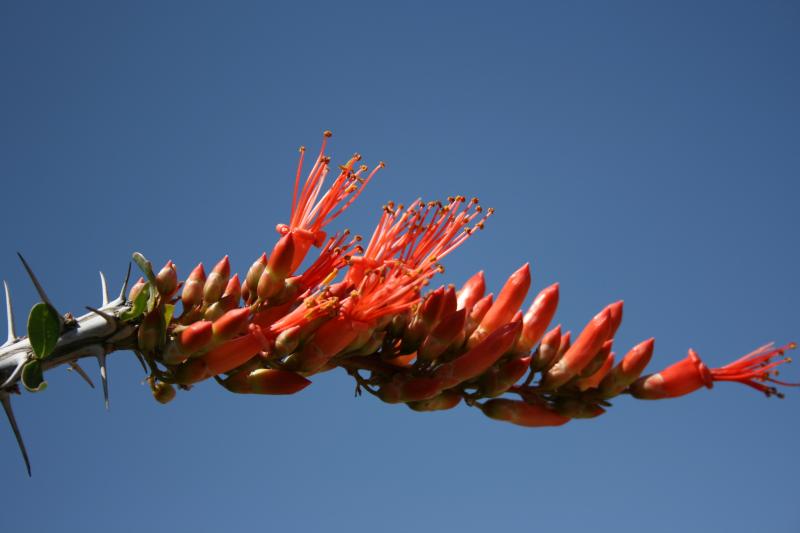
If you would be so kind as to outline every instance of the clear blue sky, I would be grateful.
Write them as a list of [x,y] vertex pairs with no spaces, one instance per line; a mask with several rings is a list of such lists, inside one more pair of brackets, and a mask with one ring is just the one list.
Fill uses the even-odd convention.
[[[473,194],[498,211],[488,228],[447,260],[442,282],[458,283],[483,268],[494,291],[521,263],[532,261],[535,289],[560,280],[562,296],[557,320],[573,330],[614,299],[626,300],[625,321],[615,344],[623,350],[650,336],[657,337],[653,371],[681,358],[693,346],[712,365],[721,365],[766,341],[800,340],[797,209],[800,192],[800,9],[796,2],[603,2],[396,4],[209,2],[4,2],[0,3],[0,175],[4,183],[0,275],[10,282],[21,324],[36,298],[13,253],[23,251],[60,308],[78,312],[99,302],[98,268],[119,284],[132,251],[140,250],[157,263],[172,258],[184,276],[199,260],[211,264],[227,253],[240,273],[275,240],[274,225],[287,220],[297,145],[318,146],[321,130],[333,129],[332,154],[337,162],[359,150],[370,163],[385,159],[389,165],[338,226],[368,232],[383,201]],[[28,480],[9,429],[0,429],[3,480],[0,530],[167,531],[273,530],[289,532],[526,531],[800,531],[798,390],[783,400],[767,400],[748,388],[724,384],[682,399],[650,403],[620,398],[604,417],[536,431],[494,422],[467,408],[427,415],[353,396],[353,383],[342,373],[327,373],[295,398],[235,396],[208,382],[164,407],[153,402],[135,358],[123,352],[110,359],[111,413],[104,412],[101,395],[64,370],[54,371],[47,392],[14,399],[33,462],[34,478]],[[784,375],[798,380],[800,369],[790,367]]]

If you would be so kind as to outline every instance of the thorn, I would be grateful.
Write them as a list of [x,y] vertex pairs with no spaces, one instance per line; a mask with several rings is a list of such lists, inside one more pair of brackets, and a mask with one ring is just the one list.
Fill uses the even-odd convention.
[[18,445],[23,457],[29,477],[31,477],[31,468],[29,459],[24,442],[23,440],[13,412],[8,392],[0,392],[0,401],[2,404],[17,441]]
[[[52,303],[30,267],[22,255],[18,252],[17,254],[35,287],[42,301],[46,303],[55,309],[56,308]],[[63,323],[63,318],[61,320]]]
[[16,337],[12,305],[9,288],[7,283],[4,279],[3,283],[5,291],[8,336],[7,340],[2,346],[8,346],[17,340],[17,335]]
[[105,312],[95,308],[89,306],[85,306],[86,309],[90,311],[105,319],[108,323],[115,326],[117,322],[115,317]]
[[96,355],[100,369],[101,380],[103,387],[104,402],[106,410],[109,410],[108,378],[107,368],[106,361],[106,355],[105,351],[101,349]]
[[89,386],[93,389],[96,387],[88,375],[80,366],[77,362],[73,361],[69,363],[69,370],[73,370],[82,378],[86,381]]
[[127,291],[130,278],[131,270],[131,263],[129,262],[128,268],[118,299],[122,301],[125,301]]
[[141,365],[146,375],[147,373],[148,375],[148,369],[141,353],[137,351],[134,351],[134,353]]
[[99,272],[101,281],[102,301],[102,307],[108,305],[109,301],[109,296],[107,282],[105,277],[102,271]]

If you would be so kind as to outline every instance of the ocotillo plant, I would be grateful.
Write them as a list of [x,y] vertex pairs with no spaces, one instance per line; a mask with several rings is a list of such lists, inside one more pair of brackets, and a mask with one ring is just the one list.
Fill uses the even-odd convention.
[[[388,403],[402,403],[416,411],[447,410],[463,402],[491,418],[529,427],[560,426],[574,419],[603,415],[612,398],[624,394],[640,399],[676,398],[721,381],[739,382],[770,396],[782,396],[775,385],[794,385],[776,380],[776,367],[789,361],[784,352],[795,344],[778,347],[768,344],[721,368],[709,369],[692,349],[684,359],[656,373],[642,376],[653,354],[654,338],[645,339],[616,361],[613,343],[623,315],[623,301],[613,302],[595,315],[575,337],[559,325],[551,328],[560,295],[558,283],[541,290],[525,313],[520,308],[532,284],[528,264],[513,272],[498,295],[485,294],[484,272],[478,271],[458,290],[452,285],[427,290],[445,258],[485,225],[493,210],[482,209],[477,199],[454,196],[443,202],[412,201],[408,206],[387,203],[368,241],[347,231],[329,235],[325,229],[356,200],[384,163],[369,170],[356,153],[325,184],[332,167],[325,150],[328,131],[305,181],[301,181],[306,149],[300,148],[289,222],[277,225],[278,242],[254,261],[243,279],[231,273],[227,255],[208,274],[199,263],[182,282],[171,260],[157,272],[140,252],[132,255],[143,276],[128,290],[129,271],[118,298],[110,300],[102,272],[103,305],[79,317],[58,312],[25,260],[20,257],[42,300],[29,313],[27,336],[17,337],[7,284],[8,341],[0,348],[0,397],[30,474],[28,457],[10,403],[10,394],[45,389],[44,371],[67,364],[92,385],[77,361],[92,356],[99,362],[105,400],[108,407],[107,354],[123,350],[133,351],[143,364],[155,400],[164,404],[201,381],[212,380],[231,392],[241,394],[295,394],[311,384],[309,377],[340,367],[355,379],[357,395],[365,391]],[[305,261],[312,248],[318,249],[316,259]]]

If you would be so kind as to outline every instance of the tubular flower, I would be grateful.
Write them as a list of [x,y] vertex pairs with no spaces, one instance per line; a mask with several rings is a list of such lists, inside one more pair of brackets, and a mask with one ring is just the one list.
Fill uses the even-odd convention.
[[[510,275],[498,295],[486,294],[486,279],[483,269],[472,275],[458,290],[452,284],[429,288],[434,277],[444,271],[441,262],[485,225],[493,210],[482,208],[476,198],[453,196],[442,202],[415,200],[407,205],[387,202],[367,240],[346,230],[328,235],[327,227],[349,207],[384,164],[368,170],[357,153],[339,167],[335,177],[329,180],[331,161],[325,152],[329,131],[304,182],[301,178],[306,149],[300,151],[288,224],[277,225],[279,236],[269,253],[256,257],[243,278],[231,273],[230,259],[226,255],[207,276],[201,263],[181,282],[171,260],[155,277],[151,271],[132,288],[129,298],[138,301],[140,315],[130,321],[137,331],[138,349],[154,372],[150,379],[157,401],[170,401],[176,391],[211,378],[229,391],[244,394],[293,394],[310,385],[309,376],[340,367],[357,381],[357,393],[367,392],[388,403],[404,403],[416,411],[448,410],[461,403],[481,410],[487,417],[529,427],[558,426],[571,420],[593,418],[605,412],[608,399],[624,393],[645,399],[677,397],[720,381],[737,381],[770,395],[780,395],[775,386],[792,385],[776,380],[776,367],[789,361],[783,353],[794,345],[776,348],[769,344],[720,369],[709,369],[692,350],[687,358],[658,373],[639,378],[653,355],[654,339],[649,339],[632,348],[615,366],[611,345],[623,318],[623,301],[613,302],[593,317],[575,339],[563,326],[550,327],[559,305],[559,283],[540,288],[528,307],[522,307],[534,281],[527,263]],[[174,319],[171,306],[180,298],[184,313]],[[313,246],[320,252],[298,270]]]
[[797,348],[795,343],[776,348],[770,343],[721,368],[709,369],[694,350],[690,349],[686,358],[655,374],[640,378],[629,388],[634,397],[642,399],[658,399],[679,397],[704,387],[711,389],[715,382],[724,381],[738,382],[751,387],[769,396],[775,395],[782,398],[782,393],[768,383],[786,386],[798,386],[798,384],[782,382],[774,379],[775,367],[791,361],[785,354],[786,350]]

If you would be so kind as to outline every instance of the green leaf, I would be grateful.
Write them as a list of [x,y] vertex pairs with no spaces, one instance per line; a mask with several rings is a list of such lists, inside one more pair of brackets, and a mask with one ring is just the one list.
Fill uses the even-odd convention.
[[152,263],[148,260],[139,252],[135,252],[132,256],[133,260],[146,276],[148,280],[151,284],[155,285],[155,275],[153,270]]
[[161,345],[166,344],[167,334],[167,330],[170,323],[174,314],[175,305],[171,304],[166,304],[164,307],[163,319],[161,325]]
[[22,370],[21,377],[21,381],[26,389],[31,392],[39,392],[45,390],[47,386],[47,382],[43,379],[43,373],[40,360],[36,359],[26,363]]
[[30,312],[28,320],[27,331],[30,343],[37,358],[42,360],[51,354],[55,347],[59,338],[61,325],[58,313],[53,307],[46,303],[40,302],[33,306]]
[[150,297],[150,293],[156,291],[151,291],[150,283],[149,282],[144,285],[142,289],[136,297],[131,308],[124,312],[120,316],[120,320],[125,321],[130,321],[138,317],[146,311]]

